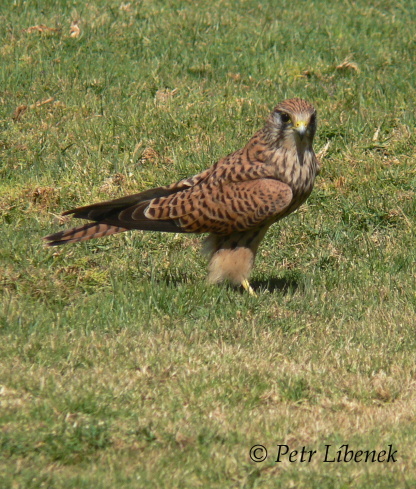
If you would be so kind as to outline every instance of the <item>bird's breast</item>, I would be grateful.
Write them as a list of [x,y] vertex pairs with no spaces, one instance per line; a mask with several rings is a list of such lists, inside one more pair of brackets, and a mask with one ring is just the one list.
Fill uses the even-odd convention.
[[275,168],[275,172],[276,178],[290,186],[294,195],[306,193],[309,194],[312,190],[317,170],[316,158],[312,150],[305,150],[300,155],[296,148],[288,149],[282,148],[274,152],[271,158],[271,162]]

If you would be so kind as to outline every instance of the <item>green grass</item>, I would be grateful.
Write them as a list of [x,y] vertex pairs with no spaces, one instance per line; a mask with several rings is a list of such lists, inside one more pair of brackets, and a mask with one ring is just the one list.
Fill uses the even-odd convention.
[[[416,486],[415,413],[416,398],[415,135],[415,4],[403,1],[309,2],[299,1],[153,1],[27,2],[16,0],[0,7],[0,214],[0,282],[2,286],[0,313],[0,486],[7,488],[206,488],[408,488]],[[133,193],[195,174],[244,144],[279,101],[296,95],[312,101],[320,114],[315,149],[329,145],[314,192],[301,210],[269,231],[260,250],[252,280],[259,297],[254,298],[226,286],[206,285],[206,264],[199,252],[200,237],[137,232],[53,250],[44,248],[40,237],[62,228],[57,217],[64,209]],[[361,450],[384,450],[391,444],[398,452],[397,463],[322,463],[326,443]],[[275,463],[278,444],[318,451],[310,463]],[[266,446],[270,455],[264,463],[251,462],[248,450],[257,443]],[[70,37],[71,21],[78,21],[80,36]]]

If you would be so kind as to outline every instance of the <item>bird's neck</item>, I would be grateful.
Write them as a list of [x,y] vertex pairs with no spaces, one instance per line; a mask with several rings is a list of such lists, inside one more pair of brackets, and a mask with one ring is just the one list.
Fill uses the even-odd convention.
[[317,173],[317,161],[313,150],[310,144],[283,144],[279,145],[281,146],[270,150],[268,161],[274,166],[276,178],[290,186],[294,195],[306,193],[309,194],[312,190],[315,177]]

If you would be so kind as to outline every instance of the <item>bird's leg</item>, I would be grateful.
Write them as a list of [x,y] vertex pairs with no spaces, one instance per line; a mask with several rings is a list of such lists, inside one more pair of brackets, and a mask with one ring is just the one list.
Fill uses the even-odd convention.
[[252,296],[257,297],[257,295],[253,289],[250,285],[247,279],[244,279],[241,284],[246,291]]

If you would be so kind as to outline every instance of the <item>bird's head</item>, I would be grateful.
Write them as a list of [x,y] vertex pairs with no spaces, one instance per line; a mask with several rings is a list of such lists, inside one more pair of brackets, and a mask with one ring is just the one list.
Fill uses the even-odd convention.
[[283,145],[289,148],[295,143],[296,147],[310,148],[316,131],[317,123],[316,109],[308,102],[299,98],[295,98],[286,100],[277,105],[270,117],[268,122],[270,135],[279,146]]

